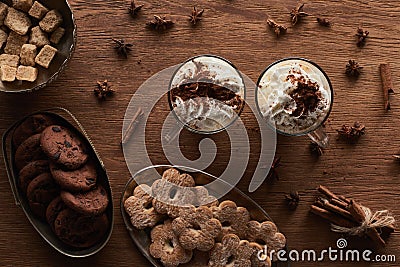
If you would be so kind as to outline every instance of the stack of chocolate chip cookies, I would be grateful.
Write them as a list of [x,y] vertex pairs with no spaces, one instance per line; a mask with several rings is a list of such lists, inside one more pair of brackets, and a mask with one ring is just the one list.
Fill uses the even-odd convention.
[[25,196],[33,214],[47,223],[59,239],[67,245],[77,248],[88,248],[99,242],[106,233],[110,223],[105,211],[110,203],[108,193],[98,180],[96,161],[89,148],[73,127],[57,120],[58,119],[47,114],[36,114],[25,119],[15,130],[13,136],[13,145],[16,150],[14,160],[14,167],[19,172],[18,185],[21,192]]

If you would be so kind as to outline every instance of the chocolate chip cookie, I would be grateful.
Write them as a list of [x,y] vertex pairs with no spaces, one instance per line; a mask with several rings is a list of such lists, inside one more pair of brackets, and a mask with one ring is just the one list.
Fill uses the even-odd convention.
[[70,192],[66,191],[61,191],[61,197],[65,204],[70,208],[82,214],[89,215],[97,215],[103,213],[106,209],[109,202],[106,190],[102,186],[98,185],[97,187],[90,191],[81,193],[76,193],[74,194]]
[[15,164],[18,170],[20,170],[29,163],[33,161],[44,159],[46,159],[46,155],[44,154],[42,149],[40,145],[41,134],[37,134],[30,137],[23,142],[18,148],[15,154]]
[[63,210],[67,208],[60,196],[57,196],[48,206],[46,212],[46,219],[53,231],[55,231],[54,223],[59,213]]
[[75,170],[81,167],[87,161],[88,157],[87,152],[86,154],[87,149],[82,140],[72,131],[62,126],[53,125],[46,128],[42,133],[40,141],[40,145],[47,156],[56,163],[61,165],[65,168],[71,170]]
[[63,209],[58,215],[56,219],[54,224],[55,230],[56,235],[65,243],[69,245],[74,247],[83,248],[90,247],[100,241],[101,239],[107,231],[109,224],[108,218],[104,213],[99,216],[86,216],[78,213],[70,209]]
[[60,186],[60,187],[69,191],[76,192],[82,192],[90,190],[96,186],[97,177],[97,173],[96,168],[93,162],[89,162],[80,168],[76,170],[70,171],[62,170],[57,164],[51,163],[50,168],[52,174],[55,180]]
[[26,194],[27,190],[29,184],[34,178],[43,173],[48,172],[49,172],[49,164],[48,160],[37,160],[39,161],[34,161],[29,163],[24,167],[23,167],[19,173],[19,186],[21,190]]
[[48,206],[51,201],[59,195],[59,189],[57,185],[52,177],[50,173],[44,173],[32,180],[27,189],[27,197],[30,207],[34,214],[43,219],[46,219],[46,211]]
[[41,133],[45,128],[53,124],[54,124],[54,119],[47,115],[41,114],[37,114],[29,117],[24,120],[15,130],[13,136],[13,143],[15,147],[17,147],[24,141],[31,136],[35,134]]

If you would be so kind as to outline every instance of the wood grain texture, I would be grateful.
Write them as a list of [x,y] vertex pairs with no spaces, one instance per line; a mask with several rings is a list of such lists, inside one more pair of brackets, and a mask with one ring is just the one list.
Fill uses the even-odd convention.
[[[145,5],[137,18],[133,20],[127,13],[129,0],[102,0],[96,1],[70,0],[78,26],[78,44],[73,59],[61,77],[48,87],[32,94],[0,94],[0,131],[4,132],[12,122],[31,112],[55,106],[62,106],[72,111],[84,126],[106,165],[112,186],[116,213],[114,231],[109,243],[99,254],[85,259],[69,259],[57,253],[38,236],[20,209],[15,206],[3,164],[0,165],[0,229],[0,266],[150,266],[129,238],[119,211],[119,201],[124,185],[130,176],[119,143],[125,110],[132,96],[140,85],[158,71],[181,62],[194,55],[209,53],[219,55],[230,60],[243,72],[255,81],[266,66],[278,59],[290,56],[304,57],[316,62],[323,68],[332,80],[335,99],[327,130],[332,137],[331,144],[319,160],[310,155],[307,137],[278,137],[277,154],[282,157],[282,166],[279,170],[280,180],[272,183],[267,183],[250,196],[264,207],[287,237],[290,249],[314,249],[318,251],[335,246],[339,235],[330,232],[326,222],[310,214],[308,210],[315,197],[315,189],[320,183],[329,186],[334,192],[351,197],[376,210],[386,208],[400,216],[400,165],[390,156],[399,151],[400,137],[397,133],[400,126],[400,100],[396,95],[392,96],[390,113],[384,111],[379,68],[379,63],[390,62],[395,86],[399,86],[400,60],[399,48],[400,28],[396,22],[400,11],[400,1],[385,1],[361,0],[305,1],[305,11],[313,14],[294,27],[289,27],[287,34],[278,39],[266,26],[267,17],[289,25],[289,12],[298,3],[294,0],[282,1],[276,0],[264,1],[226,0],[208,1],[148,0],[139,2]],[[260,152],[259,135],[255,118],[247,107],[243,115],[251,142],[251,161],[239,186],[242,190],[246,191]],[[368,132],[357,144],[351,145],[336,139],[336,129],[345,123],[350,124],[357,120],[364,122]],[[175,27],[164,33],[158,34],[145,28],[145,23],[155,14],[169,14],[176,23]],[[219,157],[209,170],[214,174],[222,173],[228,157],[229,145],[223,133],[214,137],[219,146]],[[92,92],[97,80],[109,79],[116,91],[115,97],[99,103]],[[112,47],[111,37],[122,38],[134,44],[134,50],[128,60],[118,57]],[[398,263],[362,263],[334,262],[312,263],[302,262],[290,266],[398,266]],[[197,144],[201,138],[184,132],[182,150],[189,159],[198,157]],[[159,140],[161,120],[157,114],[168,114],[166,98],[160,102],[153,119],[155,125],[149,132],[148,140]],[[343,74],[348,59],[356,59],[364,68],[358,81],[351,81]],[[400,235],[394,232],[385,249],[373,250],[379,253],[396,255],[400,259]],[[301,196],[300,206],[293,213],[285,207],[284,195],[291,190],[298,190]],[[200,8],[205,8],[204,19],[194,28],[186,20],[194,4]],[[371,31],[366,46],[361,49],[356,46],[355,33],[359,25]],[[168,163],[160,153],[158,141],[147,143],[153,163]],[[369,248],[371,243],[359,238],[348,238],[350,248]],[[324,16],[335,24],[329,29],[317,25],[315,16]]]

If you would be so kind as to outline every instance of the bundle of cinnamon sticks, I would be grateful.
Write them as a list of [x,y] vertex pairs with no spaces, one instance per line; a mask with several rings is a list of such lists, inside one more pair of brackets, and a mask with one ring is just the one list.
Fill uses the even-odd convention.
[[338,196],[333,193],[324,186],[320,186],[316,189],[323,195],[319,197],[311,207],[310,211],[314,214],[319,216],[331,222],[333,226],[332,230],[337,229],[346,229],[342,231],[336,231],[339,232],[348,233],[368,236],[373,241],[378,245],[382,246],[386,246],[385,238],[395,231],[395,228],[393,224],[385,225],[381,227],[374,227],[374,221],[370,225],[366,225],[366,219],[365,208],[355,201],[342,196]]

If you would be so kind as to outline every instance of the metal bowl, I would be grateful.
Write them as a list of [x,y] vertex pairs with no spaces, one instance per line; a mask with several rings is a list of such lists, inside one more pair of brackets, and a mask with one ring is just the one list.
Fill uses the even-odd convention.
[[[61,25],[66,31],[59,44],[53,46],[59,50],[48,68],[48,69],[38,66],[38,79],[34,82],[18,81],[12,82],[0,82],[0,91],[13,93],[18,92],[31,92],[43,88],[58,78],[62,71],[64,70],[71,58],[76,45],[77,37],[77,28],[72,10],[67,0],[40,0],[38,1],[50,9],[56,9],[63,17],[63,24]],[[12,0],[4,0],[5,3],[10,6],[12,5]]]
[[[40,111],[30,115],[16,122],[4,133],[2,143],[3,154],[10,185],[14,196],[16,205],[22,208],[23,211],[34,228],[46,242],[59,252],[67,256],[77,258],[87,257],[97,253],[106,245],[110,238],[112,232],[114,221],[114,214],[111,187],[109,181],[104,165],[102,161],[82,126],[72,113],[65,109],[61,108],[55,108],[45,111]],[[109,222],[109,227],[106,233],[98,243],[88,248],[75,248],[65,244],[53,233],[49,224],[36,217],[31,210],[27,198],[17,185],[18,183],[18,172],[15,166],[14,158],[16,149],[13,144],[12,137],[14,130],[28,117],[36,114],[45,114],[54,118],[60,124],[76,131],[89,149],[89,155],[94,162],[98,173],[98,181],[108,193],[109,203],[106,212]]]
[[[164,171],[172,167],[178,170],[182,173],[188,173],[193,177],[197,185],[206,185],[214,182],[212,187],[208,188],[210,195],[219,195],[221,188],[223,189],[227,188],[227,183],[224,181],[212,175],[202,171],[187,167],[166,165],[154,165],[143,169],[134,174],[134,176],[127,182],[123,193],[122,194],[120,206],[122,216],[129,234],[131,238],[141,252],[154,267],[163,267],[162,262],[150,256],[149,248],[151,241],[149,229],[139,230],[132,226],[129,215],[126,212],[124,208],[124,202],[132,195],[134,190],[137,185],[137,181],[144,184],[151,185],[155,180],[160,179]],[[270,217],[262,207],[261,207],[253,200],[237,188],[235,187],[219,201],[232,200],[236,202],[238,206],[246,207],[250,213],[251,219],[259,221],[273,221]],[[273,262],[272,267],[289,267],[289,262]],[[186,266],[193,266],[191,261]]]

